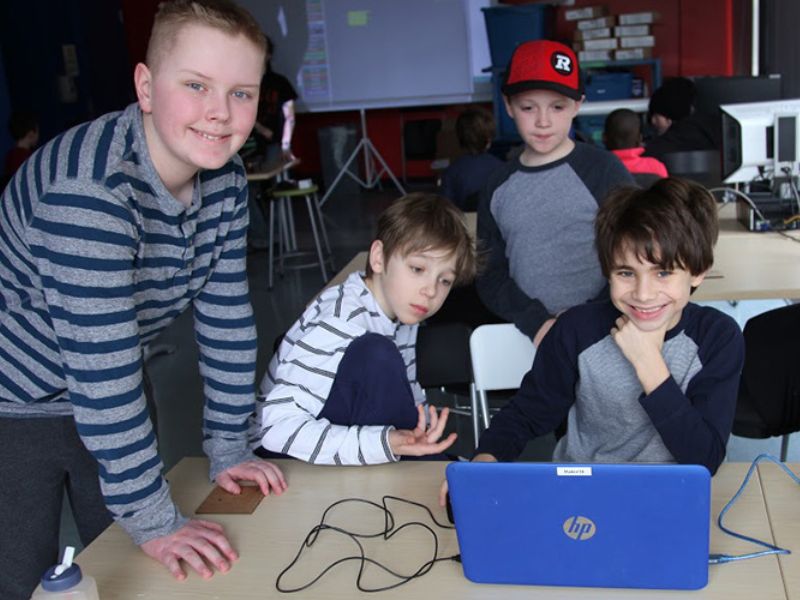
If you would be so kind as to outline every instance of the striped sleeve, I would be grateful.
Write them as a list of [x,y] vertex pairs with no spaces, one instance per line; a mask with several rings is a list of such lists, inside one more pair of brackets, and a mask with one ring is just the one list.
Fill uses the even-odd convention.
[[222,221],[229,224],[219,257],[200,293],[193,302],[195,333],[200,352],[200,373],[204,383],[205,402],[203,428],[204,437],[203,446],[211,461],[210,476],[213,480],[221,471],[253,457],[247,445],[248,419],[255,409],[255,376],[257,344],[255,324],[249,298],[246,268],[246,233],[248,222],[247,187],[243,186],[229,212],[223,212]]
[[138,240],[133,214],[102,186],[69,180],[51,189],[36,205],[28,231],[28,239],[60,348],[65,376],[78,432],[84,444],[98,462],[103,496],[109,510],[137,543],[173,532],[185,521],[170,499],[168,487],[161,475],[162,466],[142,389],[142,357],[134,294],[134,261]]
[[388,442],[388,433],[393,428],[385,426],[353,426],[335,425],[326,419],[318,417],[330,392],[342,356],[351,341],[364,333],[363,329],[341,319],[330,317],[323,320],[307,323],[305,328],[293,328],[284,340],[265,377],[261,389],[270,389],[260,404],[261,444],[269,450],[289,455],[314,464],[360,465],[385,463],[399,460],[391,452]]

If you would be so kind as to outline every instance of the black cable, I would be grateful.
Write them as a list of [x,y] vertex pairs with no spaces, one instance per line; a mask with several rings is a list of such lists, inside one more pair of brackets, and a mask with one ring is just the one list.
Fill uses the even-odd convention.
[[[361,498],[346,498],[333,503],[324,510],[319,524],[313,527],[306,536],[293,560],[279,574],[276,580],[276,589],[283,593],[293,593],[307,589],[321,579],[324,575],[337,566],[352,561],[360,562],[356,582],[357,590],[364,592],[376,592],[390,590],[428,573],[437,562],[461,559],[458,555],[440,558],[438,537],[433,529],[424,523],[417,521],[408,522],[396,528],[394,516],[387,506],[388,501],[395,501],[422,508],[426,511],[434,524],[443,529],[453,529],[453,527],[439,522],[428,507],[420,503],[388,495],[382,497],[381,504]],[[360,539],[369,539],[382,537],[386,542],[403,530],[412,527],[421,528],[430,533],[433,539],[433,550],[432,557],[424,562],[410,575],[401,574],[367,556]],[[345,536],[354,542],[358,549],[358,554],[343,557],[328,565],[310,581],[298,587],[290,588],[282,585],[282,579],[297,563],[306,548],[311,548],[323,530]],[[372,533],[360,533],[350,531],[325,523],[329,513],[338,506],[349,502],[358,502],[381,510],[384,515],[384,530]],[[382,587],[370,588],[363,586],[363,576],[367,564],[373,565],[400,581]]]

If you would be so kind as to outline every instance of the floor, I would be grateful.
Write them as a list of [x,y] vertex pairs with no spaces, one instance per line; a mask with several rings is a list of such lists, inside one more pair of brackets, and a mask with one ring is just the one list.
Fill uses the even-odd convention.
[[[148,364],[158,406],[160,451],[166,470],[185,456],[201,456],[202,388],[197,369],[197,352],[193,337],[191,313],[186,312],[157,340],[157,345],[170,352],[154,356]],[[248,273],[259,341],[257,382],[261,378],[271,355],[274,340],[291,325],[314,295],[324,287],[319,267],[288,271],[276,280],[272,291],[267,286],[267,250],[251,251],[248,257]],[[367,248],[379,214],[397,195],[394,189],[363,191],[359,194],[331,196],[323,209],[337,269],[344,265],[357,253]],[[728,445],[727,461],[749,461],[762,452],[780,455],[780,439],[754,440],[732,437]],[[457,454],[468,457],[474,445],[470,419],[457,416],[449,426],[460,434],[453,451]],[[522,460],[549,460],[555,442],[551,435],[529,443]],[[81,547],[69,510],[65,510],[62,522],[62,547],[67,543]],[[311,238],[307,221],[298,209],[296,223],[301,246],[310,243]],[[796,434],[789,446],[789,460],[800,462],[800,435]],[[438,390],[429,394],[432,403],[445,404],[452,400]],[[411,185],[409,191],[421,191],[429,187],[424,184]]]

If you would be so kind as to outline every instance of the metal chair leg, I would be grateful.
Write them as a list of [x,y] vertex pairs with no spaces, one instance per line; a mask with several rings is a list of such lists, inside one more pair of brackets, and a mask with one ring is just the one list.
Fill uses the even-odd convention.
[[319,233],[318,234],[315,212],[312,205],[312,199],[310,193],[305,196],[313,237],[323,279],[324,283],[328,281],[327,270],[326,272],[325,264],[326,260],[323,254]]

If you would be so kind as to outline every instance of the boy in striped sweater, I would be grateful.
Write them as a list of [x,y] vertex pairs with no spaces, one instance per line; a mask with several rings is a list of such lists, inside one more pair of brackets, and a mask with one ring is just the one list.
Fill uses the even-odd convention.
[[181,561],[205,577],[228,569],[237,557],[219,524],[184,518],[170,497],[142,388],[142,350],[185,309],[192,307],[205,395],[204,448],[211,461],[211,478],[231,493],[239,493],[238,480],[256,480],[264,493],[284,491],[286,483],[278,468],[253,456],[246,443],[247,418],[254,411],[256,336],[246,277],[247,183],[237,152],[254,127],[265,48],[264,36],[253,17],[228,0],[178,0],[160,5],[145,60],[134,71],[138,103],[70,130],[45,145],[22,166],[2,195],[0,226],[0,528],[4,538],[0,561],[0,598],[28,598],[44,570],[57,560],[59,519],[64,488],[69,494],[81,537],[86,544],[114,518],[148,554],[163,563],[177,579],[186,578]]
[[352,273],[343,284],[325,290],[290,328],[272,359],[260,389],[257,416],[261,420],[257,438],[266,451],[289,455],[314,464],[362,465],[395,462],[403,456],[423,456],[443,453],[455,440],[455,433],[442,439],[449,409],[425,408],[424,394],[416,379],[415,347],[418,324],[440,308],[453,285],[472,280],[475,270],[474,246],[459,210],[446,198],[433,194],[414,193],[398,200],[380,216],[377,235],[371,246],[365,272]]

